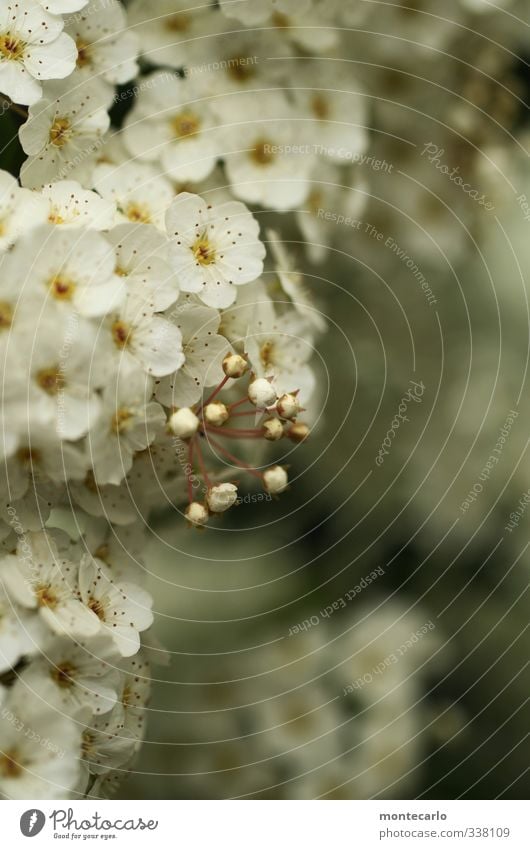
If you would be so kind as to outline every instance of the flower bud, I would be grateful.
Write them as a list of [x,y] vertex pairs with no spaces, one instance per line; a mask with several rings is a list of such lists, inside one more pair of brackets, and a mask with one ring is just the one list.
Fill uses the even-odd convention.
[[237,501],[237,488],[234,484],[228,483],[223,483],[214,486],[208,491],[207,498],[208,507],[212,513],[222,513],[229,509]]
[[310,433],[310,429],[306,424],[302,423],[294,423],[289,430],[287,434],[288,438],[294,442],[298,443],[304,441],[308,437]]
[[191,502],[185,510],[185,516],[189,523],[197,527],[203,527],[208,521],[209,514],[207,508],[201,502]]
[[214,426],[219,427],[225,423],[229,417],[229,413],[227,407],[222,402],[212,402],[205,407],[204,412],[204,418],[207,423]]
[[301,407],[295,394],[285,393],[278,400],[276,408],[278,413],[282,418],[289,419],[294,419],[300,411]]
[[276,441],[281,439],[284,434],[284,427],[281,421],[276,418],[271,418],[263,422],[264,438],[270,441]]
[[172,414],[169,419],[168,426],[170,431],[177,437],[181,439],[188,439],[194,436],[198,429],[200,422],[198,418],[190,408],[181,408]]
[[242,376],[248,370],[248,362],[241,356],[231,352],[224,357],[222,365],[225,375],[230,378],[236,379]]
[[250,383],[248,389],[248,396],[251,403],[258,407],[268,407],[272,405],[276,402],[277,396],[272,384],[265,378],[258,378]]
[[283,467],[277,465],[267,469],[263,474],[264,489],[271,494],[278,494],[282,492],[287,488],[288,482],[288,477],[287,473]]

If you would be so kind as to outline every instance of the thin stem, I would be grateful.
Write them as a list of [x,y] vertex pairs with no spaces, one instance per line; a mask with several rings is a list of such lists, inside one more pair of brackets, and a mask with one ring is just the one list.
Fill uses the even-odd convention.
[[202,403],[201,408],[202,409],[210,403],[217,395],[222,389],[230,378],[227,376],[225,376],[218,386],[217,386],[206,400]]
[[197,439],[196,444],[197,457],[199,465],[205,484],[207,488],[211,488],[211,482],[206,469],[202,452],[199,439],[198,441]]
[[2,108],[6,108],[10,109],[17,114],[26,119],[28,118],[28,111],[23,107],[13,102],[10,98],[5,95],[2,95],[3,99]]
[[247,417],[253,415],[257,413],[264,413],[268,412],[266,408],[254,408],[253,410],[234,413],[230,413],[230,418],[241,417]]
[[193,490],[193,451],[194,447],[195,437],[189,442],[188,453],[188,464],[189,470],[187,474],[188,499],[190,504],[194,501]]
[[220,428],[208,425],[205,429],[205,433],[212,433],[230,438],[251,437],[261,438],[264,434],[262,429],[242,429],[228,428],[224,427]]
[[249,399],[245,396],[245,397],[236,402],[233,403],[229,405],[227,409],[230,411],[245,403],[251,403]]
[[258,472],[251,466],[233,455],[222,445],[212,438],[210,436],[209,440],[210,444],[223,455],[237,466],[245,469],[251,474],[252,474],[260,480],[262,480],[262,474]]

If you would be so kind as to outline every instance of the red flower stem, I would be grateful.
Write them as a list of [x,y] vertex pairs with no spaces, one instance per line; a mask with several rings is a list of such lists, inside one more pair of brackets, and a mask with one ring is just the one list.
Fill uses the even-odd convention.
[[231,438],[238,438],[253,437],[258,438],[263,437],[263,431],[261,428],[257,429],[244,429],[226,428],[224,427],[220,428],[209,425],[205,427],[205,432],[209,433],[213,433]]
[[205,466],[199,439],[196,444],[197,457],[199,465],[204,481],[205,485],[209,488],[211,488],[211,483]]
[[206,400],[202,403],[201,408],[202,409],[210,403],[217,395],[222,389],[230,378],[227,376],[225,376],[218,386],[217,386]]
[[190,505],[194,500],[193,493],[193,450],[194,446],[195,438],[190,441],[188,449],[188,460],[189,472],[187,473],[188,495]]
[[251,474],[252,474],[262,481],[262,474],[256,471],[253,467],[241,460],[240,460],[225,449],[222,445],[212,438],[210,436],[209,441],[214,447],[217,450],[233,463],[239,467],[247,470]]
[[240,406],[245,403],[251,403],[249,399],[245,396],[245,397],[236,402],[232,403],[233,404],[228,405],[228,410],[232,410],[239,406]]
[[264,408],[263,409],[259,408],[254,408],[253,410],[241,412],[230,414],[230,418],[248,416],[255,415],[255,413],[265,413],[270,411]]

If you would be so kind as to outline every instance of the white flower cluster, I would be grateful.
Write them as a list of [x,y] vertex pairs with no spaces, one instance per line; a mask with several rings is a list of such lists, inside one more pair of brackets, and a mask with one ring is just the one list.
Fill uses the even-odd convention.
[[[7,102],[30,108],[18,135],[26,157],[19,179],[0,171],[0,342],[3,370],[0,563],[0,794],[7,798],[62,798],[101,793],[130,764],[142,737],[149,683],[145,633],[153,622],[152,600],[144,585],[143,555],[150,518],[155,510],[177,509],[197,528],[234,505],[239,489],[226,478],[247,471],[270,497],[287,490],[285,466],[255,467],[248,449],[287,437],[296,444],[308,437],[308,426],[297,420],[316,383],[309,363],[316,334],[323,326],[275,232],[267,235],[272,249],[268,259],[256,217],[244,205],[256,192],[197,193],[198,182],[211,175],[226,146],[213,131],[221,124],[209,105],[195,114],[193,81],[162,71],[137,81],[137,103],[128,115],[123,133],[109,133],[111,108],[136,93],[116,91],[138,74],[138,45],[149,52],[151,26],[140,22],[143,4],[133,4],[131,26],[119,0],[19,1],[0,12],[0,90]],[[171,2],[170,39],[189,28]],[[199,19],[217,32],[222,13],[213,9]],[[163,104],[164,122],[151,114],[153,103]],[[157,138],[159,157],[149,149],[149,138]],[[239,416],[254,422],[239,428]]]
[[[338,61],[351,28],[372,26],[370,4],[310,0],[225,0],[213,5],[184,0],[132,0],[126,7],[118,0],[6,0],[0,8],[0,90],[5,106],[24,116],[17,136],[25,157],[19,179],[0,171],[0,343],[2,366],[0,538],[4,549],[0,565],[0,793],[9,798],[49,798],[98,792],[129,765],[141,738],[149,681],[145,633],[152,623],[152,600],[143,585],[142,554],[150,515],[176,508],[198,529],[237,503],[236,473],[248,472],[271,498],[288,489],[288,474],[282,460],[263,466],[258,448],[286,439],[295,444],[305,441],[310,429],[300,418],[317,385],[310,358],[324,322],[277,230],[290,212],[312,261],[323,262],[332,241],[340,241],[338,220],[353,221],[365,206],[369,177],[382,173],[369,147],[368,82],[351,62]],[[388,5],[389,53],[412,22],[424,50],[445,48],[450,27],[431,25],[433,0],[425,0],[410,18],[399,1]],[[453,0],[455,21],[477,11],[482,19],[490,14],[479,0]],[[395,138],[392,108],[383,101],[376,108],[381,137]],[[427,147],[422,161],[429,176],[440,174],[441,155]],[[462,194],[443,174],[443,190]],[[421,204],[408,187],[402,202]],[[452,115],[464,124],[469,114]]]

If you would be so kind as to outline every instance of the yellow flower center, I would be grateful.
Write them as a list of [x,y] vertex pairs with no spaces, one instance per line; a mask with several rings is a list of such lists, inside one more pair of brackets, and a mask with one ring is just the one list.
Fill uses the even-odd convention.
[[68,143],[72,135],[72,131],[70,121],[66,118],[56,118],[50,130],[49,137],[51,144],[57,147],[62,147]]
[[117,320],[113,322],[111,329],[112,336],[114,343],[117,347],[122,349],[125,348],[130,340],[131,329],[126,323],[120,320]]
[[131,201],[124,210],[124,213],[131,222],[140,223],[151,223],[151,216],[148,207]]
[[20,464],[29,471],[35,466],[39,464],[41,460],[41,455],[39,451],[26,446],[18,450],[16,456]]
[[274,160],[275,156],[272,152],[272,144],[267,140],[263,139],[256,142],[250,154],[255,163],[262,166],[268,165]]
[[164,22],[164,26],[169,32],[182,33],[186,32],[190,29],[191,21],[189,16],[184,14],[173,14],[166,18]]
[[214,248],[209,241],[206,235],[205,235],[198,238],[192,247],[192,251],[198,263],[204,266],[207,266],[215,262],[216,258],[216,253]]
[[292,25],[288,16],[283,13],[279,12],[275,12],[272,16],[271,20],[273,25],[277,28],[283,29],[288,28]]
[[39,370],[36,376],[36,381],[40,388],[50,395],[56,395],[64,384],[64,380],[61,371],[58,367],[52,367]]
[[255,76],[256,72],[254,67],[246,62],[245,57],[235,57],[228,60],[227,64],[228,66],[227,70],[229,76],[237,82],[245,82]]
[[76,43],[78,53],[77,62],[77,67],[80,68],[85,67],[90,64],[91,60],[90,51],[90,45],[82,40],[83,39],[78,39]]
[[271,341],[267,341],[261,346],[259,354],[261,362],[264,367],[267,367],[272,365],[274,361],[274,343]]
[[76,284],[71,280],[58,274],[50,280],[49,286],[51,294],[56,300],[65,301],[71,301],[74,295]]
[[45,607],[53,609],[58,605],[58,599],[57,595],[49,585],[37,585],[35,593],[39,607]]
[[74,678],[77,672],[76,667],[68,661],[65,661],[51,670],[51,676],[60,688],[66,689],[72,687],[75,683]]
[[113,417],[111,424],[111,431],[115,434],[123,433],[127,428],[133,414],[126,408],[119,408]]
[[195,134],[199,131],[201,124],[200,120],[194,113],[185,111],[178,114],[172,118],[171,123],[172,130],[175,137],[181,139],[186,138]]
[[12,308],[10,304],[4,301],[0,301],[0,329],[5,329],[10,327],[12,322],[13,316],[13,312]]
[[95,753],[96,749],[96,736],[92,733],[87,730],[83,732],[82,737],[81,754],[86,757]]
[[26,43],[19,38],[8,33],[0,34],[0,55],[6,60],[11,60],[18,61],[23,58],[26,47]]
[[23,768],[19,761],[20,757],[15,749],[12,749],[0,755],[0,776],[9,779],[16,778],[22,774]]
[[316,118],[320,120],[325,120],[329,115],[329,103],[323,95],[316,95],[312,98],[311,105],[312,111]]
[[104,606],[100,600],[93,597],[90,597],[88,604],[88,608],[95,613],[98,618],[103,622],[105,618],[105,610]]

